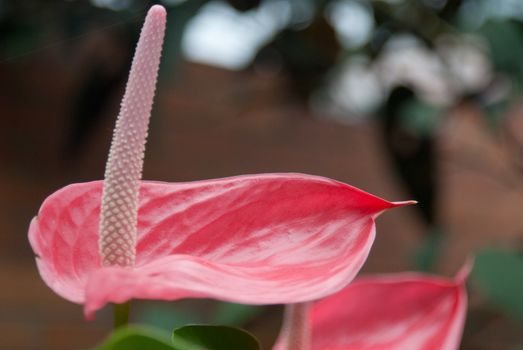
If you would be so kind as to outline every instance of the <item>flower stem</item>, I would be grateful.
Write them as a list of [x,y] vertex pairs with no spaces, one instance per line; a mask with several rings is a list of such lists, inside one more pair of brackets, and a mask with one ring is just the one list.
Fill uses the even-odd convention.
[[113,329],[115,329],[119,328],[128,324],[129,318],[130,302],[125,302],[127,303],[119,304],[115,304],[113,314],[114,314]]
[[310,306],[310,303],[297,303],[295,304],[287,304],[285,307],[283,326],[280,335],[280,340],[284,345],[285,350],[310,350],[310,327],[308,315]]

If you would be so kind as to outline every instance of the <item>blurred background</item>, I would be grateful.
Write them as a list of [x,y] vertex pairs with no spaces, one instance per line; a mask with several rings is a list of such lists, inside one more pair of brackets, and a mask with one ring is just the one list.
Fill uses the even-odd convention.
[[[376,273],[418,270],[453,276],[469,255],[476,255],[476,266],[469,281],[470,305],[461,349],[523,349],[523,2],[519,0],[232,0],[226,1],[184,0],[146,1],[120,0],[65,1],[49,0],[0,0],[0,349],[86,349],[98,343],[111,329],[111,311],[103,310],[94,322],[83,321],[81,307],[60,299],[40,280],[27,239],[28,224],[47,195],[68,184],[102,178],[112,131],[134,49],[146,11],[152,4],[161,3],[168,8],[168,28],[145,162],[145,180],[186,181],[258,172],[303,172],[335,178],[391,200],[417,199],[419,205],[396,210],[379,218],[377,239],[363,273]],[[252,307],[192,300],[173,303],[137,302],[132,318],[169,330],[187,322],[216,322],[242,326],[254,332],[269,350],[280,323],[281,307]]]

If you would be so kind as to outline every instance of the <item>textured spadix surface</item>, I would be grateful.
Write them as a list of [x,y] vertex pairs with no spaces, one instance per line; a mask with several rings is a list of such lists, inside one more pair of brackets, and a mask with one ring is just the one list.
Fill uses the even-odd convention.
[[166,22],[166,11],[162,6],[156,5],[149,10],[138,41],[120,111],[116,124],[106,167],[103,190],[99,245],[102,264],[106,266],[133,266],[135,261],[136,227],[137,218],[138,194],[142,172],[145,146],[161,54]]
[[[309,308],[308,321],[310,329],[311,339],[309,350],[402,350],[406,349],[425,350],[457,350],[459,346],[466,314],[467,300],[464,284],[466,273],[461,273],[455,280],[413,273],[403,273],[361,278],[356,280],[346,288],[337,293],[315,303]],[[283,339],[273,350],[284,350]]]
[[364,263],[375,236],[375,217],[384,210],[405,204],[388,202],[345,184],[321,177],[298,174],[266,174],[184,183],[141,182],[137,230],[136,263],[134,268],[102,267],[98,251],[98,229],[102,191],[102,181],[71,185],[56,192],[45,200],[37,216],[31,223],[29,235],[41,275],[49,286],[60,295],[74,302],[83,303],[88,316],[108,302],[120,303],[135,298],[171,300],[188,297],[207,297],[252,304],[291,303],[315,299],[335,292],[351,281]]

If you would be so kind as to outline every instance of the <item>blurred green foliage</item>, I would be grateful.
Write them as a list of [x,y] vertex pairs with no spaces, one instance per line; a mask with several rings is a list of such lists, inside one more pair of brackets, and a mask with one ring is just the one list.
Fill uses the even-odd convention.
[[129,350],[142,350],[146,349],[155,350],[171,350],[175,349],[171,343],[171,341],[168,336],[157,331],[151,328],[139,327],[132,326],[134,327],[126,327],[120,328],[110,334],[103,344],[98,347],[97,350],[120,350],[124,349]]
[[519,253],[500,250],[485,250],[478,253],[475,260],[475,265],[471,277],[474,286],[476,286],[481,293],[485,295],[492,304],[500,307],[507,313],[523,323],[523,257]]
[[190,343],[191,347],[181,347],[179,350],[236,350],[260,350],[260,345],[256,338],[251,334],[238,328],[224,326],[204,325],[190,325],[173,330],[173,343],[176,343],[180,340]]
[[172,333],[171,339],[164,333],[154,328],[139,326],[122,327],[115,330],[109,335],[102,345],[98,346],[96,350],[226,350],[259,350],[260,346],[258,340],[251,334],[241,329],[225,326],[201,325],[190,325],[175,329]]
[[138,310],[136,317],[138,322],[150,325],[166,331],[169,331],[187,324],[217,324],[241,327],[245,325],[256,317],[262,312],[263,308],[259,306],[245,305],[216,301],[206,300],[201,301],[195,300],[189,300],[176,303],[148,304]]

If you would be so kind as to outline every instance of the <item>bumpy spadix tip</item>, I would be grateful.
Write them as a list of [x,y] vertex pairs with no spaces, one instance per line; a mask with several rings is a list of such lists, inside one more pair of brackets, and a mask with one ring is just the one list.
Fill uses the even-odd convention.
[[157,16],[161,18],[163,20],[165,20],[166,12],[165,8],[163,6],[159,5],[153,5],[148,12],[148,17],[153,16]]
[[129,77],[114,131],[113,138],[106,167],[100,221],[100,231],[99,246],[101,259],[103,266],[111,266],[115,265],[128,267],[134,265],[135,255],[137,214],[139,188],[142,172],[146,138],[155,89],[165,29],[166,11],[162,6],[156,5],[149,10],[144,23],[136,49]]

